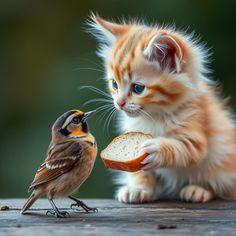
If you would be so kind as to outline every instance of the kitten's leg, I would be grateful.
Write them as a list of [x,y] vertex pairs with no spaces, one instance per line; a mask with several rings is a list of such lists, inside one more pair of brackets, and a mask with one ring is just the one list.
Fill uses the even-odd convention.
[[187,185],[189,186],[185,186],[180,192],[180,199],[183,201],[194,202],[198,203],[202,202],[206,202],[212,199],[214,196],[213,192],[209,190],[205,189],[202,187],[195,185]]
[[141,152],[146,153],[150,153],[141,163],[145,165],[141,169],[149,172],[158,168],[177,167],[183,167],[185,168],[199,164],[205,157],[206,153],[206,143],[204,138],[200,136],[195,139],[192,137],[191,139],[187,139],[180,140],[172,138],[166,138],[162,137],[148,140],[142,145]]
[[128,173],[126,179],[127,177],[126,181],[128,181],[127,185],[124,186],[118,189],[117,193],[117,197],[120,202],[129,203],[134,203],[138,204],[139,203],[150,202],[154,200],[155,191],[156,183],[156,178],[154,172],[147,172],[139,171],[141,172],[132,173]]

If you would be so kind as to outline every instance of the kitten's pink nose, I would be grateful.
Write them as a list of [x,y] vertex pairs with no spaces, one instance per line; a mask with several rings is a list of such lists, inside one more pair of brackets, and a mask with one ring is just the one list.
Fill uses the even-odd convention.
[[121,99],[117,101],[117,103],[121,109],[122,108],[125,106],[126,102],[124,99]]

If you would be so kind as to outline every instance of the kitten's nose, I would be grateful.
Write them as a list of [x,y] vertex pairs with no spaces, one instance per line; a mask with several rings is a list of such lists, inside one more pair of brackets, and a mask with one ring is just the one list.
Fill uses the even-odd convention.
[[121,109],[122,108],[125,106],[126,102],[124,99],[121,99],[117,101],[117,103]]

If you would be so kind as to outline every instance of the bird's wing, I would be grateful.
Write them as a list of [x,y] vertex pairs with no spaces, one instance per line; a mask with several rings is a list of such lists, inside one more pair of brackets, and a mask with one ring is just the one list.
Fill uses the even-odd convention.
[[55,144],[50,144],[45,161],[39,168],[36,173],[35,177],[29,188],[29,192],[30,191],[35,187],[42,184],[50,181],[54,179],[71,170],[76,162],[80,159],[82,151],[81,145],[77,142],[73,142],[69,141],[71,142],[66,142]]

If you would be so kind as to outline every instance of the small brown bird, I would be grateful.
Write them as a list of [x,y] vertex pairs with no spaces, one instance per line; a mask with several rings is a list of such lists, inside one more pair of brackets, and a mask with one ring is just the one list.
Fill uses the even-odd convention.
[[87,120],[93,115],[95,111],[92,111],[84,113],[79,110],[72,110],[63,114],[57,119],[52,128],[52,139],[47,152],[45,162],[41,165],[37,171],[34,179],[29,188],[29,191],[33,191],[31,195],[22,208],[21,214],[25,213],[39,197],[46,195],[51,203],[53,210],[46,212],[56,216],[57,217],[65,217],[70,214],[65,211],[60,211],[56,206],[53,200],[54,197],[67,197],[76,202],[71,205],[71,209],[73,206],[82,207],[86,212],[98,210],[95,208],[90,208],[78,199],[70,195],[73,192],[85,181],[92,171],[95,161],[97,153],[97,146],[94,138],[88,129]]

